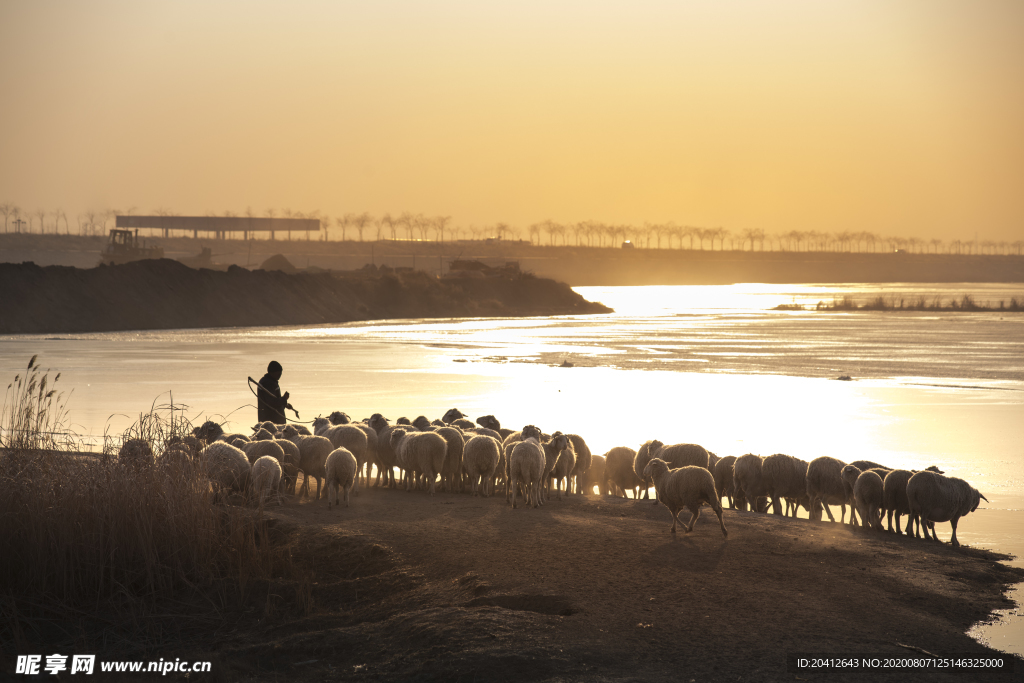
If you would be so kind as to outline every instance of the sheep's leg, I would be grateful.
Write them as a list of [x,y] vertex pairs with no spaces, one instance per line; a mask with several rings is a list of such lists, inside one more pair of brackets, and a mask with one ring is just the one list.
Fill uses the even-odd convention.
[[676,533],[676,528],[678,521],[678,515],[681,510],[677,509],[670,510],[673,515],[673,522],[672,526],[670,530],[671,533]]
[[699,503],[696,505],[691,505],[687,506],[691,513],[691,519],[688,525],[685,529],[687,533],[691,532],[697,520],[700,516],[701,512],[701,507]]
[[952,529],[952,534],[950,542],[953,547],[960,547],[960,544],[956,537],[957,526],[959,520],[959,516],[953,516],[950,521]]
[[[513,475],[510,480],[509,485],[509,492],[511,496],[511,500],[513,509],[517,509],[517,503],[516,498],[518,491],[518,481],[517,476]],[[507,501],[508,499],[508,493],[507,495]]]
[[719,520],[721,529],[724,537],[728,536],[727,530],[724,524],[723,514],[723,510],[720,504],[719,506],[713,508]]
[[772,510],[772,514],[774,515],[783,516],[783,509],[782,502],[778,496],[772,496],[771,499]]
[[[909,513],[907,515],[908,520],[904,532],[909,538],[911,536],[914,524],[914,519],[913,514]],[[899,533],[899,516],[897,513],[897,533]]]

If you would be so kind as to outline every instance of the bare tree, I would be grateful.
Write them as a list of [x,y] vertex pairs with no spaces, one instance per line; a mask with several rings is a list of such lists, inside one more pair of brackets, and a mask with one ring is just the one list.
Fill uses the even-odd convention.
[[359,236],[359,241],[363,242],[363,234],[366,227],[373,222],[373,217],[367,212],[358,215],[353,218],[353,223],[355,226]]
[[45,218],[47,214],[47,211],[43,209],[38,209],[35,211],[35,215],[39,220],[40,230],[40,234],[45,234]]
[[439,216],[434,219],[435,228],[439,234],[439,241],[443,243],[444,239],[444,231],[447,225],[451,222],[452,218],[451,216]]
[[356,216],[354,213],[348,213],[340,217],[335,218],[336,225],[341,231],[341,240],[346,242],[347,236],[347,228],[352,225]]
[[14,203],[6,202],[1,204],[0,205],[0,213],[2,213],[5,221],[4,232],[8,232],[8,218],[16,213],[18,209]]

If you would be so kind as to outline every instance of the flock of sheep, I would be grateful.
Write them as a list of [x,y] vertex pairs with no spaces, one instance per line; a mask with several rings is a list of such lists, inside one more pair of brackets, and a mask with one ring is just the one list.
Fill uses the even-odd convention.
[[[882,516],[887,516],[889,532],[901,533],[900,517],[907,514],[906,534],[936,539],[934,523],[951,522],[954,547],[958,520],[987,499],[962,479],[947,477],[934,466],[919,472],[889,468],[870,461],[843,462],[825,455],[808,462],[788,455],[721,457],[696,444],[667,445],[653,439],[636,450],[622,446],[594,456],[582,436],[558,432],[548,435],[531,424],[518,431],[504,429],[492,414],[470,421],[455,408],[438,420],[399,418],[395,425],[378,413],[358,423],[341,411],[312,421],[313,432],[300,425],[257,424],[251,434],[225,434],[219,424],[208,422],[168,445],[160,460],[173,465],[202,460],[215,490],[242,492],[263,505],[271,495],[280,504],[282,491],[310,496],[310,480],[317,480],[316,499],[326,496],[329,508],[350,501],[350,495],[361,479],[368,488],[375,468],[375,485],[427,490],[432,496],[439,484],[445,491],[491,496],[496,485],[502,484],[507,501],[516,509],[520,496],[526,505],[537,507],[555,495],[589,492],[638,498],[654,487],[657,498],[673,515],[672,533],[684,508],[692,513],[684,531],[691,531],[705,503],[716,513],[723,535],[727,535],[721,500],[728,499],[729,508],[795,516],[802,506],[812,519],[821,519],[822,510],[835,522],[830,506],[840,506],[840,523],[846,520],[846,505],[851,505],[849,523],[883,531]],[[122,447],[121,458],[124,462],[155,461],[148,444],[133,439]],[[302,488],[295,492],[299,471],[304,474]]]

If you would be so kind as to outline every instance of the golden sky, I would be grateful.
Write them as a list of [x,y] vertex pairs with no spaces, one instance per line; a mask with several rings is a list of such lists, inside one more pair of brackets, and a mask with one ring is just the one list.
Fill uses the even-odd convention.
[[885,235],[1014,241],[1024,237],[1024,3],[1019,0],[649,0],[389,1],[294,0],[290,2],[0,0],[0,198],[26,210],[63,208],[71,217],[88,209],[137,207],[136,214],[166,208],[185,215],[289,209],[339,215],[350,212],[450,214],[458,224],[600,221],[611,223],[666,222],[730,229],[870,231]]

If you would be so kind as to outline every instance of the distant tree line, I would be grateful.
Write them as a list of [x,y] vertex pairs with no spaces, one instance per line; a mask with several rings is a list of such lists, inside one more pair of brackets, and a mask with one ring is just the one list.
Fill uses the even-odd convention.
[[[307,212],[269,208],[258,215],[250,207],[240,214],[232,211],[206,212],[206,216],[292,218],[319,219],[321,226],[320,239],[336,241],[427,240],[441,241],[486,240],[526,240],[537,245],[619,248],[627,241],[636,248],[651,249],[870,253],[903,251],[911,253],[981,254],[1023,254],[1024,240],[1015,241],[922,239],[880,235],[869,231],[852,232],[796,231],[770,233],[762,229],[748,228],[734,231],[721,227],[700,227],[668,223],[635,225],[606,223],[592,220],[564,223],[547,220],[522,227],[500,222],[486,225],[464,225],[452,223],[452,216],[429,216],[407,212],[395,215],[385,213],[376,217],[368,213],[350,213],[333,217],[316,210]],[[76,226],[73,232],[67,216],[62,209],[25,211],[8,201],[0,205],[4,221],[4,232],[97,236],[106,234],[116,215],[131,215],[138,211],[137,207],[85,211],[75,216]],[[178,214],[163,208],[152,210],[153,215],[169,216]]]

